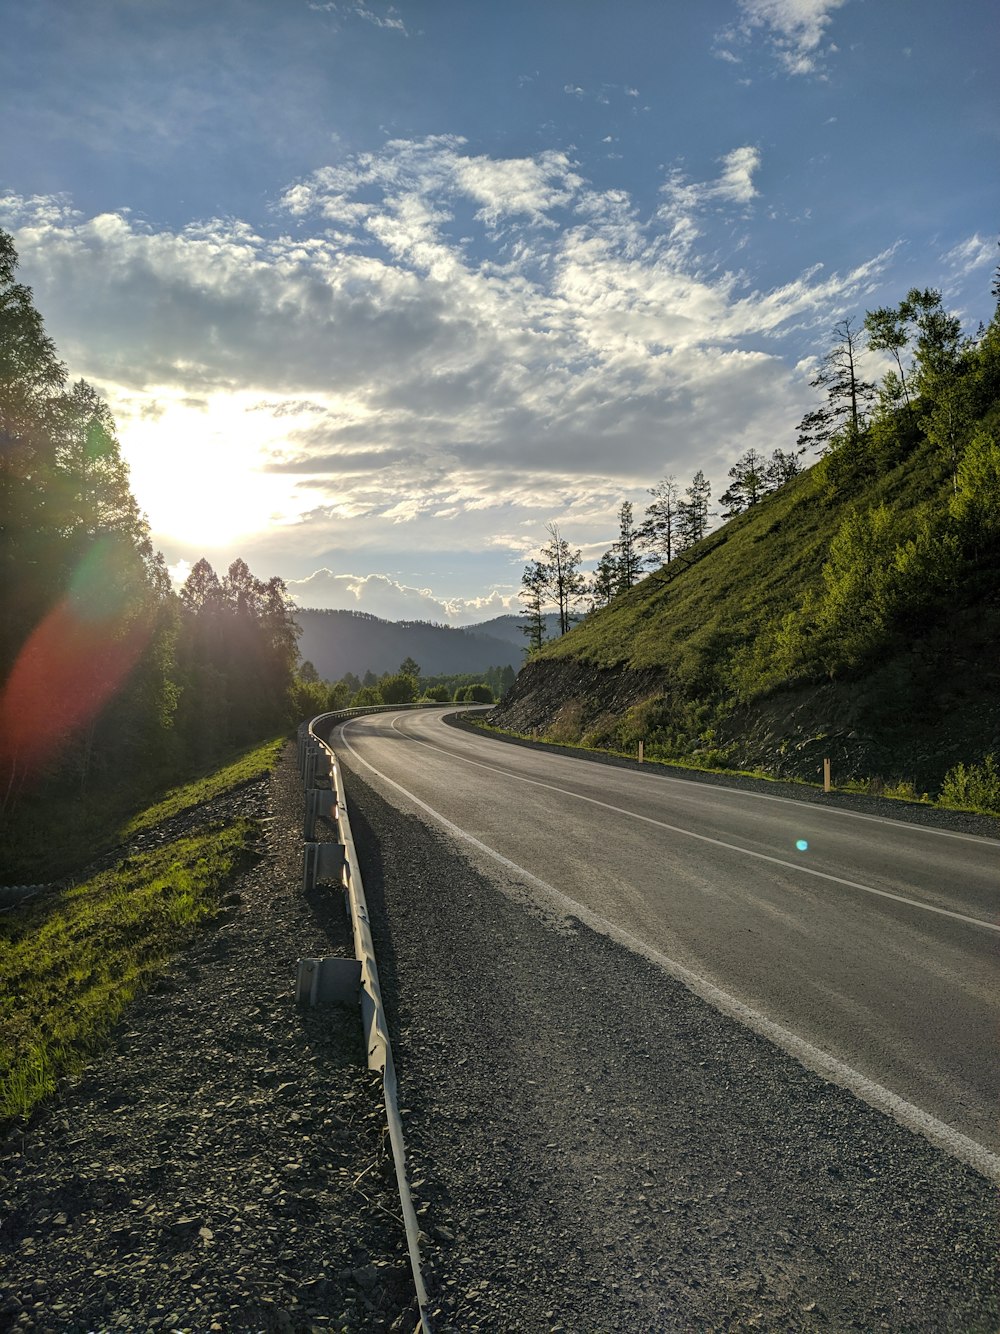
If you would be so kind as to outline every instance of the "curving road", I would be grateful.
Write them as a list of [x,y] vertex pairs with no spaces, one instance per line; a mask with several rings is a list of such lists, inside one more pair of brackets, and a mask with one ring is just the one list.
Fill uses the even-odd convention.
[[678,779],[653,769],[636,771],[507,744],[449,726],[436,711],[363,716],[339,728],[332,741],[346,764],[399,808],[443,829],[474,859],[502,868],[513,893],[562,917],[579,920],[651,959],[718,1008],[735,1016],[822,1073],[994,1177],[1000,1164],[996,1041],[1000,1019],[1000,990],[996,985],[1000,842],[882,819],[778,796]]

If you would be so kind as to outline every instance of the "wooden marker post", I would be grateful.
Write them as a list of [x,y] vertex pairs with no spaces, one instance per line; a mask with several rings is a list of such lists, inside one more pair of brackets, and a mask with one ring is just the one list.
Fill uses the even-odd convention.
[[825,794],[831,792],[831,762],[829,758],[824,758],[823,763],[823,785]]
[[644,741],[639,739],[638,746],[638,760],[641,764],[644,760]]

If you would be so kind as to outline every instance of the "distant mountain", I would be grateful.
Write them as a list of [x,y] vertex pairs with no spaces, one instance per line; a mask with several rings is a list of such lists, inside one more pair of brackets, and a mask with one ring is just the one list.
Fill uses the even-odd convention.
[[[302,659],[312,662],[322,679],[337,680],[350,671],[361,677],[367,669],[380,674],[397,670],[404,658],[411,657],[418,663],[424,676],[482,672],[491,667],[512,666],[516,671],[521,664],[524,636],[514,639],[487,632],[484,626],[457,629],[424,622],[390,622],[362,612],[298,609],[295,617],[302,630],[299,646]],[[516,624],[517,617],[501,617],[486,626],[508,621]]]
[[[525,648],[527,641],[522,628],[525,623],[524,618],[513,614],[507,614],[465,628],[470,632],[489,635],[515,646],[521,651]],[[555,638],[558,634],[558,617],[556,613],[550,613],[545,617],[547,638]]]

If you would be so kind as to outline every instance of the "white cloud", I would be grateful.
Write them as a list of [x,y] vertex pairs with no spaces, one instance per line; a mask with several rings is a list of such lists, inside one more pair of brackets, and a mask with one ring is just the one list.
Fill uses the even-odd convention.
[[759,169],[761,160],[759,150],[751,146],[745,146],[733,150],[723,158],[723,170],[713,192],[716,197],[736,203],[747,203],[757,195],[753,182],[753,173]]
[[963,277],[982,267],[995,263],[998,259],[997,244],[995,238],[985,238],[976,233],[944,254],[942,258],[958,275]]
[[720,159],[721,173],[714,181],[698,183],[687,181],[679,170],[673,171],[661,191],[667,198],[666,215],[678,219],[689,218],[699,209],[716,202],[723,204],[747,204],[759,195],[752,178],[761,166],[760,150],[751,144],[732,149]]
[[[848,0],[737,0],[742,18],[735,27],[720,34],[719,40],[727,42],[740,38],[746,41],[757,29],[765,32],[780,63],[787,73],[797,75],[819,74],[825,55],[837,49],[831,44],[823,46],[834,12],[845,4]],[[732,54],[724,47],[716,51],[722,59],[733,59]]]
[[[598,189],[559,151],[501,160],[474,153],[455,135],[387,143],[379,153],[349,156],[290,186],[280,206],[289,233],[258,232],[237,220],[210,220],[172,232],[153,229],[125,213],[83,217],[66,200],[3,198],[0,222],[14,232],[26,280],[71,371],[94,380],[110,397],[139,498],[171,560],[296,550],[295,574],[314,568],[394,569],[384,552],[506,553],[514,575],[548,519],[558,518],[577,545],[609,545],[620,499],[645,500],[644,489],[667,471],[689,476],[699,467],[720,480],[735,457],[751,445],[769,451],[789,434],[810,398],[804,381],[783,359],[776,339],[790,329],[822,330],[878,282],[889,252],[840,275],[813,268],[769,289],[698,254],[699,233],[713,218],[740,215],[756,197],[760,150],[743,144],[722,156],[718,177],[700,184],[672,175],[660,211],[644,217],[627,191]],[[187,487],[185,468],[204,484]]]
[[520,613],[521,605],[515,593],[494,589],[482,597],[446,599],[436,598],[430,589],[420,589],[405,585],[385,574],[337,574],[327,568],[320,568],[305,578],[287,581],[287,590],[297,605],[306,608],[361,611],[389,620],[419,620],[452,625],[470,625],[505,614]]

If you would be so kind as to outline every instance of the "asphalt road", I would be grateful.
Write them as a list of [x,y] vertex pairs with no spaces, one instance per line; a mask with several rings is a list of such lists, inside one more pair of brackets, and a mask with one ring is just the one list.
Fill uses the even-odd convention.
[[768,795],[615,767],[500,742],[451,727],[431,711],[364,716],[339,728],[333,743],[349,766],[399,808],[447,831],[475,861],[503,866],[513,894],[554,914],[580,920],[663,967],[716,1007],[735,1016],[803,1061],[988,1174],[996,1176],[1000,1151],[996,1049],[1000,1004],[995,972],[1000,894],[1000,842]]

